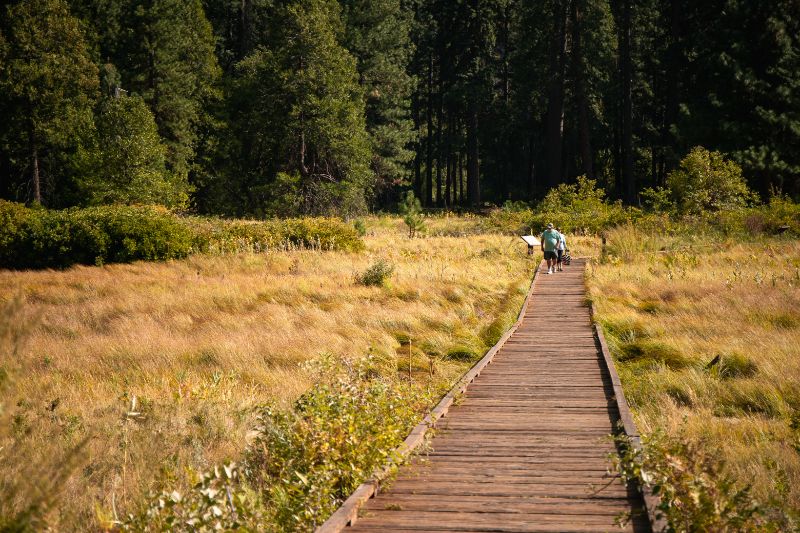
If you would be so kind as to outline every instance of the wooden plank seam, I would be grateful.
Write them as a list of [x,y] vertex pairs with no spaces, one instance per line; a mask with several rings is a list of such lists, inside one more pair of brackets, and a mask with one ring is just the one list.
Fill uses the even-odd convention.
[[395,451],[393,455],[397,459],[374,472],[371,478],[362,483],[325,522],[316,529],[316,533],[338,533],[346,527],[355,523],[358,517],[358,512],[365,502],[377,494],[383,481],[396,465],[400,463],[422,444],[428,431],[433,428],[440,419],[446,416],[456,397],[462,394],[487,365],[491,363],[495,355],[522,323],[544,261],[541,261],[536,268],[525,300],[515,323],[485,355],[469,370],[456,383],[440,401],[410,433],[404,441]]
[[[614,395],[624,432],[629,439],[633,448],[638,451],[642,450],[641,438],[628,403],[624,395],[620,379],[603,333],[602,327],[598,325],[593,303],[590,298],[589,305],[592,324],[603,358],[606,367],[611,379]],[[641,484],[637,483],[637,489],[641,493],[653,533],[661,533],[667,530],[667,522],[662,513],[658,510],[661,500],[659,495],[655,495],[645,489]]]

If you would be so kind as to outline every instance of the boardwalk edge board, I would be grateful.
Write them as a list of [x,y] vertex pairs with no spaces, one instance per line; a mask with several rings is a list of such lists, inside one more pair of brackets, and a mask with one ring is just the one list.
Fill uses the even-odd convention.
[[[621,382],[604,336],[602,327],[597,322],[593,301],[589,298],[589,307],[592,324],[601,353],[612,383],[614,394],[614,399],[618,409],[624,432],[629,438],[634,449],[641,451],[642,447],[640,435],[622,388]],[[657,510],[660,503],[660,497],[651,493],[638,484],[636,489],[641,492],[653,533],[659,533],[666,531],[667,523],[662,514]]]
[[385,466],[373,474],[371,478],[360,485],[324,523],[316,529],[316,533],[338,533],[348,526],[354,524],[358,517],[358,512],[365,502],[377,494],[381,483],[389,474],[394,466],[400,463],[422,444],[428,431],[436,427],[436,423],[446,415],[456,398],[463,393],[487,365],[491,363],[495,355],[521,324],[528,306],[544,261],[541,261],[536,268],[525,300],[522,305],[517,320],[492,348],[469,370],[464,374],[440,401],[410,433],[404,441],[395,451],[394,455],[398,460]]

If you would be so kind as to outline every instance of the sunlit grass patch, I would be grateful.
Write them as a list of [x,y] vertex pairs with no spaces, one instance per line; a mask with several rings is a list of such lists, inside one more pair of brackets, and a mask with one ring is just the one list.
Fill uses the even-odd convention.
[[679,429],[690,442],[703,443],[739,484],[752,486],[751,494],[762,504],[796,516],[800,501],[800,456],[791,443],[798,441],[791,426],[800,408],[797,385],[800,381],[800,359],[796,356],[800,340],[800,277],[796,274],[800,258],[800,241],[784,238],[739,240],[706,234],[701,227],[685,235],[627,225],[608,232],[607,257],[592,265],[588,279],[591,296],[617,363],[625,391],[642,432],[646,434],[661,428],[674,437]]
[[[431,236],[409,239],[400,218],[367,218],[364,253],[304,249],[221,255],[194,255],[179,261],[72,268],[64,271],[0,271],[0,301],[19,293],[25,313],[8,314],[3,320],[25,319],[28,332],[18,360],[25,367],[14,371],[14,399],[6,403],[0,422],[17,420],[10,435],[0,423],[0,488],[37,479],[30,471],[56,472],[66,450],[82,439],[89,438],[78,459],[79,466],[59,492],[62,501],[48,519],[55,529],[102,526],[114,507],[120,516],[136,509],[148,490],[169,487],[184,491],[198,472],[241,456],[259,405],[267,403],[286,409],[312,385],[314,378],[302,364],[325,353],[337,358],[369,356],[379,363],[383,378],[404,381],[410,380],[442,390],[460,375],[515,318],[539,255],[529,257],[520,238],[479,232],[465,236]],[[380,260],[395,267],[386,284],[366,286],[355,278]],[[0,514],[22,508],[22,497],[0,501]],[[475,220],[433,220],[431,226],[453,222],[459,228],[475,227]],[[135,396],[138,415],[128,417]],[[405,342],[411,345],[410,362]]]

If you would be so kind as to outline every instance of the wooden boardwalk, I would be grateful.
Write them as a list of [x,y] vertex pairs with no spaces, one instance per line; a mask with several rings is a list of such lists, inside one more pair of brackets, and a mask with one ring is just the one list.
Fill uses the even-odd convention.
[[[612,382],[591,327],[590,312],[585,301],[584,262],[576,259],[564,272],[539,275],[520,326],[499,350],[492,361],[469,386],[463,398],[438,423],[430,451],[401,468],[396,479],[363,506],[354,525],[346,529],[356,531],[500,531],[511,532],[578,531],[651,531],[639,492],[625,487],[620,480],[608,474],[608,455],[616,450],[607,437],[620,417],[613,395]],[[622,530],[616,522],[625,513],[634,517]]]

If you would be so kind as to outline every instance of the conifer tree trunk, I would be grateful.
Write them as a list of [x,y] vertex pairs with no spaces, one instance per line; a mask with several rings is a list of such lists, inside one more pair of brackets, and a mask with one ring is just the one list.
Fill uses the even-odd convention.
[[481,200],[479,176],[479,159],[478,136],[478,105],[474,100],[475,96],[471,96],[471,100],[468,104],[467,129],[467,191],[468,201],[471,206],[478,206]]
[[423,204],[427,206],[431,206],[433,202],[433,130],[433,97],[432,93],[433,89],[433,58],[432,53],[429,55],[427,85],[427,126],[426,149],[427,153],[426,164],[426,182],[424,194]]
[[464,176],[463,154],[459,151],[458,158],[458,169],[459,191],[459,205],[464,206],[465,202]]
[[453,180],[453,174],[454,160],[452,152],[452,147],[453,125],[452,114],[448,111],[448,117],[447,122],[448,126],[446,138],[446,171],[444,203],[444,207],[450,207],[452,204],[452,191],[451,184]]
[[556,0],[554,4],[554,18],[556,23],[553,32],[550,49],[550,78],[548,84],[548,105],[546,117],[547,183],[551,187],[556,185],[562,181],[563,167],[562,168],[564,111],[564,74],[566,47],[566,21],[568,0]]
[[[421,198],[422,196],[423,186],[421,173],[422,159],[422,145],[419,136],[418,136],[415,142],[414,161],[414,178],[413,189],[417,198]],[[415,94],[412,101],[412,109],[414,125],[414,132],[420,132],[420,108],[419,97]]]
[[33,189],[34,199],[36,202],[41,204],[42,200],[41,191],[41,184],[39,166],[38,147],[34,142],[31,146],[32,179],[33,183]]
[[620,31],[620,59],[622,102],[622,136],[621,140],[622,162],[622,180],[624,184],[624,196],[626,203],[633,204],[636,196],[636,188],[634,170],[632,139],[632,69],[631,46],[632,38],[631,15],[631,0],[623,0],[622,19]]
[[436,162],[436,207],[443,207],[442,188],[442,165],[444,157],[444,148],[442,142],[443,118],[443,92],[441,68],[441,62],[440,60],[439,71],[438,89],[437,100],[437,115],[436,138],[437,153]]
[[527,179],[529,198],[533,198],[536,192],[535,173],[535,155],[534,151],[535,147],[535,136],[533,131],[530,132],[528,140],[528,150],[527,175]]
[[[675,144],[671,130],[678,120],[680,96],[679,80],[682,75],[682,52],[681,48],[682,20],[681,0],[670,0],[670,40],[667,53],[666,78],[666,102],[665,115],[662,133],[662,143],[664,147],[671,147],[673,154],[678,148]],[[668,163],[664,154],[665,148],[662,152],[656,184],[661,186],[665,185],[667,170],[677,163],[672,156]]]
[[591,142],[588,101],[586,91],[585,71],[581,36],[582,28],[582,14],[578,1],[574,0],[572,4],[573,58],[573,73],[578,111],[579,146],[582,166],[582,173],[590,178],[594,178],[593,157]]
[[29,130],[29,146],[31,162],[31,176],[32,180],[34,201],[40,204],[42,200],[41,191],[41,184],[39,168],[39,163],[38,148],[35,137],[33,125],[30,125]]

